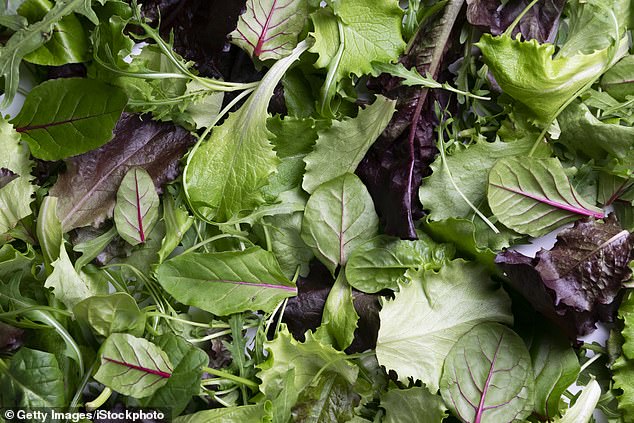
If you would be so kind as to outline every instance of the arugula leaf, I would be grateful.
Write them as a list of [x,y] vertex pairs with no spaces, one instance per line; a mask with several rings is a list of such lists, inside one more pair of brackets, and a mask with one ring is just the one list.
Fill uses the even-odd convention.
[[559,160],[555,158],[539,159],[520,157],[509,157],[497,161],[489,173],[488,192],[488,199],[491,210],[501,223],[513,230],[536,237],[540,236],[564,224],[575,220],[583,216],[590,216],[599,219],[604,217],[604,213],[583,199],[572,186]]
[[98,236],[89,240],[77,244],[73,246],[73,250],[82,254],[75,262],[74,269],[78,272],[86,265],[96,258],[110,243],[117,235],[116,229],[113,225],[109,230]]
[[159,198],[152,179],[145,169],[138,167],[132,167],[125,175],[117,192],[117,199],[114,211],[114,220],[117,230],[120,236],[131,245],[136,245],[140,243],[145,243],[146,239],[150,234],[158,218]]
[[137,337],[142,336],[145,329],[146,317],[145,313],[141,312],[135,300],[129,294],[121,292],[117,292],[107,295],[98,295],[87,298],[76,304],[73,309],[74,316],[78,320],[87,323],[94,332],[100,336],[107,337],[113,333],[128,333]]
[[112,131],[128,100],[123,91],[94,80],[78,78],[63,78],[46,81],[30,91],[20,112],[11,122],[27,143],[33,156],[45,160],[57,160],[81,154],[101,146],[112,138]]
[[442,267],[440,271],[424,270],[417,272],[409,271],[405,274],[409,283],[401,285],[393,300],[385,300],[380,314],[381,323],[377,341],[376,354],[380,364],[397,373],[399,381],[407,382],[408,378],[421,381],[434,393],[438,390],[442,366],[446,356],[459,338],[480,322],[494,322],[511,323],[513,318],[510,309],[510,301],[506,293],[500,288],[496,288],[490,279],[486,268],[480,265],[459,260],[455,260]]
[[563,416],[563,417],[554,419],[554,423],[589,423],[593,417],[593,413],[602,393],[599,383],[593,379],[589,384],[585,386],[573,406],[569,408]]
[[352,343],[359,318],[354,306],[352,288],[348,283],[343,268],[339,273],[336,280],[329,293],[324,308],[322,316],[322,323],[315,333],[315,337],[323,343],[329,343],[339,350],[343,351]]
[[384,423],[397,423],[411,421],[424,421],[427,423],[440,423],[447,415],[447,408],[439,395],[432,395],[426,387],[414,387],[407,389],[391,389],[381,395],[381,408],[385,409],[386,413]]
[[308,200],[304,214],[301,233],[302,239],[313,251],[315,255],[330,271],[334,275],[337,265],[345,265],[350,255],[354,249],[377,234],[378,230],[378,218],[375,213],[371,197],[363,184],[356,175],[347,173],[319,186]]
[[292,54],[276,62],[267,73],[254,92],[238,111],[230,114],[223,124],[215,128],[210,138],[193,150],[189,155],[183,178],[183,186],[190,205],[196,214],[208,220],[223,222],[253,210],[265,201],[260,190],[264,186],[279,162],[270,142],[271,134],[266,127],[267,107],[275,87],[285,72],[309,46],[304,40],[294,49]]
[[[89,57],[89,46],[87,33],[83,27],[78,17],[73,14],[69,14],[54,24],[49,35],[50,39],[36,50],[26,55],[23,60],[32,63],[40,65],[57,66],[64,65],[68,63],[79,63],[88,61]],[[48,0],[28,0],[21,4],[18,10],[19,14],[25,17],[30,24],[41,20],[53,8],[54,4]]]
[[268,231],[271,244],[271,249],[277,260],[284,275],[289,279],[293,277],[299,267],[299,275],[303,276],[307,276],[309,272],[309,263],[314,257],[313,251],[306,244],[301,237],[301,230],[303,215],[300,211],[292,214],[279,214],[272,216],[267,216],[262,219],[262,226]]
[[[301,187],[309,193],[313,193],[319,185],[347,173],[353,173],[372,144],[383,131],[394,113],[396,102],[379,95],[372,105],[360,110],[356,118],[345,118],[341,121],[333,121],[330,127],[321,131],[312,152],[305,156],[306,170]],[[332,160],[335,155],[338,160]]]
[[146,339],[138,338],[128,334],[115,333],[110,335],[102,345],[99,352],[100,366],[94,378],[113,390],[135,398],[143,398],[151,395],[167,383],[173,372],[174,367],[166,353],[159,347]]
[[65,407],[66,401],[64,394],[64,377],[61,371],[57,360],[53,354],[23,347],[11,358],[9,364],[0,359],[0,401],[4,406],[22,407],[32,409],[40,407],[50,408],[55,407]]
[[272,311],[282,299],[296,295],[297,287],[283,275],[273,255],[257,247],[253,247],[242,251],[236,251],[213,253],[187,253],[165,261],[157,268],[157,279],[164,289],[182,303],[194,306],[218,315],[228,315],[249,310],[257,310]]
[[[6,107],[13,101],[18,89],[19,77],[19,64],[25,56],[35,51],[48,41],[48,36],[56,23],[73,12],[83,14],[94,24],[98,24],[98,19],[91,7],[91,0],[63,0],[55,3],[42,19],[35,23],[15,32],[4,45],[0,47],[0,76],[5,78],[4,87],[5,91],[4,98],[0,107]],[[103,4],[105,0],[97,0]]]
[[83,226],[100,223],[111,214],[115,204],[116,192],[126,172],[135,165],[146,169],[158,187],[177,176],[179,161],[193,141],[193,137],[186,131],[173,125],[141,119],[136,115],[124,114],[115,127],[113,140],[99,148],[70,159],[67,163],[68,169],[58,177],[57,181],[51,189],[49,194],[59,198],[58,212],[64,231]]
[[0,158],[0,168],[5,169],[18,176],[0,188],[0,234],[4,234],[15,226],[18,221],[31,214],[31,210],[30,205],[32,201],[32,194],[36,191],[30,181],[31,181],[30,171],[32,165],[27,152],[24,146],[20,145],[20,139],[19,135],[8,122],[0,117],[0,148],[4,153]]
[[308,3],[304,0],[247,0],[246,10],[239,18],[236,30],[228,34],[232,42],[239,46],[253,57],[257,57],[261,60],[273,59],[277,60],[290,54],[297,44],[297,39],[305,24],[308,12]]
[[163,220],[166,226],[165,235],[162,242],[161,247],[158,253],[159,257],[159,263],[162,263],[174,250],[179,244],[187,231],[194,223],[194,219],[182,205],[176,205],[173,197],[170,193],[163,195]]

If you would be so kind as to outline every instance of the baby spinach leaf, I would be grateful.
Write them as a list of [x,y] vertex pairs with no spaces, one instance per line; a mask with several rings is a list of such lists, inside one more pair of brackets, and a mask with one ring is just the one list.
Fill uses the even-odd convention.
[[349,347],[353,340],[359,317],[354,306],[352,288],[347,282],[344,269],[339,272],[336,280],[329,293],[325,304],[322,316],[322,323],[315,333],[315,337],[323,343],[328,343],[342,351]]
[[305,24],[308,12],[308,4],[306,0],[247,0],[246,11],[239,17],[236,30],[229,34],[233,43],[239,46],[253,57],[257,57],[261,60],[273,59],[277,60],[290,54],[297,43],[297,39]]
[[386,411],[384,423],[398,423],[412,421],[423,421],[427,423],[440,423],[447,415],[447,409],[440,396],[431,394],[427,388],[423,387],[415,387],[408,389],[398,389],[394,388],[389,390],[381,396],[381,402],[380,406]]
[[375,212],[372,200],[364,185],[356,175],[347,173],[321,185],[316,189],[307,202],[303,220],[301,236],[304,241],[313,251],[316,256],[330,271],[334,275],[337,265],[345,265],[350,255],[354,249],[377,234],[378,230],[378,218]]
[[136,245],[141,243],[145,243],[146,239],[151,232],[158,219],[159,198],[155,188],[153,180],[146,170],[140,167],[132,167],[125,175],[117,192],[117,199],[114,211],[114,220],[117,230],[120,236],[131,245]]
[[64,394],[64,378],[54,354],[42,351],[22,347],[11,359],[8,364],[0,359],[0,402],[4,406],[22,407],[30,409],[41,407],[66,407],[66,400]]
[[585,216],[591,216],[599,219],[605,216],[603,212],[583,199],[572,186],[559,160],[555,158],[539,159],[520,157],[511,157],[498,160],[490,171],[488,186],[488,200],[492,211],[501,223],[513,230],[536,237],[544,234],[564,224]]
[[418,240],[410,241],[387,236],[381,235],[356,248],[352,253],[346,267],[346,274],[349,284],[361,291],[368,293],[374,293],[386,289],[397,290],[403,276],[408,269],[439,269],[445,262],[453,257],[453,247],[449,244],[436,244],[427,236],[420,234]]
[[99,352],[100,364],[98,371],[94,376],[95,380],[122,394],[137,398],[150,396],[167,383],[173,372],[173,366],[165,352],[159,347],[143,338],[138,338],[128,334],[116,333],[110,335],[102,345]]
[[172,374],[165,384],[150,396],[142,400],[143,407],[151,408],[155,407],[159,408],[169,404],[173,415],[180,415],[194,396],[200,393],[200,383],[203,369],[209,362],[209,358],[205,352],[199,348],[195,347],[180,337],[172,334],[166,334],[155,339],[155,344],[166,353],[174,367]]
[[264,202],[261,190],[275,170],[279,160],[276,156],[270,141],[272,134],[266,127],[267,107],[275,87],[287,70],[309,46],[305,40],[295,48],[292,54],[276,62],[269,70],[256,89],[238,111],[230,114],[222,125],[215,127],[210,138],[196,148],[190,153],[184,173],[183,185],[190,205],[196,213],[207,220],[223,222],[252,211]]
[[242,251],[234,251],[214,253],[187,253],[168,260],[159,266],[157,270],[158,281],[168,293],[181,303],[197,307],[220,316],[251,310],[272,311],[281,300],[298,294],[296,286],[283,275],[273,254],[256,246]]
[[145,313],[141,312],[135,300],[129,294],[121,292],[116,292],[108,295],[96,295],[83,300],[74,306],[73,312],[77,320],[87,323],[94,332],[100,336],[107,337],[114,333],[128,333],[134,336],[142,336],[145,328],[146,317]]
[[511,330],[497,323],[483,323],[474,327],[460,338],[449,352],[445,360],[440,385],[440,391],[445,402],[454,414],[464,423],[477,423],[490,421],[501,422],[520,422],[531,414],[533,406],[533,373],[529,354],[521,338]]
[[410,271],[406,273],[407,283],[402,284],[394,299],[384,301],[380,316],[381,323],[377,341],[376,354],[380,364],[397,373],[399,381],[407,382],[408,378],[421,381],[434,393],[438,390],[442,366],[446,356],[459,338],[476,325],[483,322],[494,322],[511,323],[513,319],[510,308],[510,301],[506,293],[491,281],[487,269],[481,265],[460,260],[455,260],[445,265],[437,272],[432,270]]
[[27,151],[20,143],[20,138],[18,133],[4,119],[0,118],[0,149],[3,153],[0,157],[0,168],[5,169],[18,177],[12,177],[10,181],[0,188],[0,234],[4,234],[15,226],[18,221],[31,214],[31,210],[30,205],[32,201],[32,194],[36,191],[30,181],[31,162]]
[[[88,61],[89,57],[89,49],[88,36],[78,17],[73,14],[69,14],[54,24],[49,35],[50,39],[36,50],[26,55],[23,60],[34,64],[52,66],[60,66],[69,63],[79,63]],[[19,14],[25,17],[28,21],[31,24],[41,20],[53,8],[54,4],[49,0],[26,0],[18,9]]]
[[81,154],[101,146],[111,139],[113,129],[127,102],[126,94],[119,89],[94,80],[78,78],[61,78],[44,82],[30,91],[20,112],[11,122],[27,143],[33,156],[45,160],[57,160]]
[[[396,102],[379,95],[374,103],[359,111],[355,118],[347,117],[340,121],[333,121],[330,127],[319,132],[319,136],[313,151],[304,158],[306,165],[306,171],[304,175],[302,186],[304,190],[310,193],[314,192],[317,187],[323,183],[347,173],[353,173],[367,152],[369,148],[383,131],[394,113]],[[332,159],[337,156],[337,160]]]
[[97,149],[71,159],[67,162],[68,170],[59,176],[57,182],[51,189],[50,194],[59,197],[58,213],[65,231],[78,227],[101,223],[105,218],[110,216],[114,207],[117,189],[128,170],[134,166],[139,166],[147,170],[157,187],[177,176],[179,161],[193,142],[194,138],[185,130],[171,124],[155,122],[148,119],[142,119],[136,115],[124,114],[115,127],[113,140]]

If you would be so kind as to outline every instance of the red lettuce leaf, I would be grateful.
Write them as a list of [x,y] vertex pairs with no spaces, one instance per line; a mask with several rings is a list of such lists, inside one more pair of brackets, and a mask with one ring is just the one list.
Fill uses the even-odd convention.
[[82,226],[97,225],[112,215],[117,190],[126,172],[133,166],[143,167],[149,173],[158,189],[165,183],[177,177],[179,173],[179,162],[188,149],[195,141],[194,137],[185,130],[172,124],[161,123],[142,118],[137,115],[123,113],[114,130],[114,138],[102,147],[67,160],[67,171],[60,175],[56,183],[50,191],[50,195],[58,197],[58,214],[65,231]]
[[593,332],[597,321],[613,321],[619,304],[622,285],[632,274],[629,263],[633,258],[634,238],[629,232],[622,229],[611,214],[604,222],[588,219],[576,222],[572,228],[564,230],[559,234],[557,244],[550,250],[540,250],[534,259],[513,251],[508,251],[498,254],[496,262],[509,278],[510,285],[527,299],[535,309],[561,327],[571,339]]

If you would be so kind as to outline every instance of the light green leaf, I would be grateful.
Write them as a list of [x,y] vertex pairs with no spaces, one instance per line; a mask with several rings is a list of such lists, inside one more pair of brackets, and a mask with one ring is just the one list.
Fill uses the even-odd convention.
[[23,271],[31,266],[35,257],[35,251],[31,248],[27,248],[26,252],[20,252],[11,244],[4,244],[0,249],[0,280],[10,280],[11,275],[19,271]]
[[378,218],[374,209],[374,205],[369,193],[359,178],[353,174],[345,174],[319,186],[308,200],[304,214],[301,236],[304,241],[313,251],[316,256],[330,271],[333,275],[338,265],[345,265],[350,255],[355,248],[370,239],[378,233]]
[[367,293],[374,293],[386,289],[398,290],[399,282],[403,283],[404,273],[409,269],[432,269],[437,270],[448,260],[453,258],[454,249],[452,244],[436,244],[427,235],[419,234],[419,240],[401,240],[397,238],[381,235],[356,248],[351,255],[346,267],[346,274],[348,281],[354,288]]
[[384,423],[401,423],[418,421],[428,423],[440,423],[447,415],[447,408],[440,396],[431,394],[427,388],[423,387],[414,387],[409,389],[390,389],[381,396],[381,402],[380,406],[386,411]]
[[314,26],[312,35],[315,39],[315,44],[310,51],[319,55],[315,67],[328,69],[328,75],[322,91],[322,107],[326,107],[336,90],[337,82],[352,75],[361,76],[373,72],[372,62],[395,62],[406,46],[401,34],[403,12],[396,0],[348,0],[332,2],[332,9],[322,8],[311,15]]
[[443,362],[452,347],[462,335],[481,322],[493,322],[512,323],[510,300],[505,292],[491,281],[487,269],[478,264],[455,260],[442,267],[438,273],[428,270],[417,272],[408,271],[406,275],[410,282],[401,286],[394,299],[384,301],[380,316],[381,324],[378,335],[376,353],[380,364],[397,373],[399,381],[407,382],[408,378],[421,381],[434,393],[438,390]]
[[267,216],[263,218],[262,225],[268,230],[272,252],[276,257],[282,271],[285,276],[290,279],[294,276],[298,268],[301,276],[307,276],[309,272],[309,263],[315,257],[312,251],[302,239],[300,234],[302,222],[303,213],[299,212],[291,214],[277,214],[273,216]]
[[580,395],[573,406],[567,410],[563,417],[554,419],[553,423],[587,423],[591,421],[595,408],[602,394],[600,385],[594,378],[589,384],[584,387]]
[[[60,66],[69,63],[77,63],[86,62],[90,58],[89,49],[88,36],[79,19],[73,14],[69,14],[54,24],[49,35],[50,39],[42,46],[24,57],[25,61],[39,65],[54,66]],[[29,23],[39,22],[55,5],[49,0],[27,0],[19,7],[18,11],[22,16],[26,17]]]
[[584,200],[573,188],[559,160],[555,158],[539,159],[524,157],[511,157],[498,160],[490,171],[488,187],[488,199],[491,210],[501,223],[513,230],[535,237],[540,236],[566,223],[576,220],[583,216],[590,216],[603,219],[604,214],[601,210]]
[[32,164],[27,149],[20,142],[19,134],[4,119],[0,118],[0,149],[3,153],[0,157],[0,169],[6,169],[19,176],[0,188],[0,234],[4,234],[15,226],[17,222],[32,213],[30,206],[35,189],[30,181],[31,179],[30,173]]
[[239,17],[236,30],[228,34],[232,42],[247,52],[250,56],[258,58],[263,61],[269,59],[277,60],[290,54],[297,43],[297,39],[306,22],[308,11],[308,5],[306,0],[290,0],[286,1],[276,0],[247,0],[246,11]]
[[13,355],[8,364],[0,359],[0,403],[6,407],[20,407],[28,409],[33,409],[41,407],[49,408],[54,407],[65,407],[67,403],[64,395],[64,378],[54,354],[22,347]]
[[356,118],[347,117],[340,121],[333,121],[332,126],[319,132],[319,137],[312,152],[305,157],[306,169],[302,185],[303,189],[310,193],[314,192],[317,187],[323,183],[347,173],[354,173],[358,165],[365,155],[370,147],[384,130],[394,113],[396,102],[379,95],[374,103],[360,110]]
[[510,329],[497,323],[483,323],[476,326],[459,338],[446,357],[440,382],[440,391],[445,402],[454,414],[464,423],[479,422],[523,422],[533,409],[533,373],[530,356],[522,339]]
[[140,167],[132,167],[125,175],[118,189],[116,204],[114,210],[114,221],[119,235],[131,245],[145,243],[158,219],[159,198],[152,178],[146,170]]
[[262,403],[252,405],[236,406],[221,408],[200,411],[196,413],[187,415],[180,416],[174,419],[173,423],[222,423],[251,422],[256,423],[268,421],[271,417],[272,412],[269,402],[260,402]]
[[431,166],[432,174],[424,179],[419,190],[419,198],[424,207],[429,210],[429,219],[436,221],[451,218],[468,218],[473,216],[473,210],[456,189],[453,183],[476,208],[486,204],[487,176],[494,163],[500,158],[527,154],[533,145],[533,139],[528,142],[491,142],[481,141],[468,147],[457,145],[455,150],[446,154],[444,161],[442,156],[438,155]]
[[13,100],[17,91],[20,78],[19,71],[21,60],[28,54],[36,50],[46,43],[54,24],[74,12],[84,15],[94,24],[98,23],[97,17],[91,8],[91,0],[62,0],[56,2],[41,20],[23,29],[16,31],[0,49],[0,77],[4,77],[5,82],[4,87],[5,91],[3,101],[0,107],[7,107]]
[[283,275],[273,255],[269,252],[256,247],[252,247],[243,251],[235,251],[215,253],[187,253],[166,261],[157,268],[157,279],[165,290],[181,303],[197,307],[220,316],[252,310],[272,311],[280,300],[297,295],[297,287]]
[[42,252],[47,270],[50,274],[51,269],[50,267],[53,262],[59,258],[60,248],[63,247],[63,235],[61,223],[56,212],[58,200],[57,197],[47,196],[42,200],[36,226],[36,233]]
[[146,317],[145,313],[141,312],[135,300],[129,294],[121,292],[117,292],[107,295],[99,295],[90,297],[80,302],[74,307],[73,312],[77,320],[87,323],[95,333],[101,336],[106,337],[113,333],[128,333],[135,336],[142,336],[145,328]]
[[189,202],[195,212],[206,219],[223,222],[251,211],[264,202],[261,190],[275,170],[279,161],[270,142],[271,134],[266,127],[267,107],[276,85],[289,67],[308,47],[307,42],[301,42],[293,51],[291,55],[276,62],[267,73],[256,89],[238,111],[230,114],[223,124],[214,129],[210,138],[191,153],[186,166],[183,185]]
[[534,411],[543,417],[554,418],[559,414],[559,407],[562,395],[569,386],[576,381],[580,370],[580,365],[576,354],[570,345],[569,341],[551,326],[540,325],[534,332],[529,347],[533,367],[535,386],[535,394]]
[[159,408],[169,404],[173,416],[181,414],[193,397],[200,393],[200,385],[203,369],[209,362],[209,358],[205,352],[199,348],[195,347],[180,337],[172,334],[166,334],[155,339],[155,344],[166,353],[174,367],[172,374],[165,385],[160,388],[152,395],[142,401],[143,407],[154,408]]
[[482,52],[484,61],[492,73],[503,91],[524,107],[531,117],[542,124],[546,124],[555,117],[560,108],[583,88],[602,74],[607,67],[611,59],[610,49],[606,48],[587,54],[579,54],[569,57],[554,56],[555,46],[551,44],[539,44],[536,40],[522,41],[503,35],[494,37],[485,33],[477,44]]
[[194,219],[183,206],[177,206],[173,197],[170,193],[163,196],[163,220],[166,226],[165,235],[162,242],[161,247],[158,253],[159,257],[159,263],[162,263],[174,250],[180,243],[185,234],[194,222]]
[[128,334],[116,333],[110,335],[102,345],[99,352],[100,360],[100,366],[93,378],[116,392],[136,398],[143,398],[151,395],[167,383],[173,372],[173,366],[165,352],[159,347],[143,338],[138,338]]
[[[215,121],[221,110],[224,97],[224,93],[219,91],[211,91],[196,80],[192,80],[187,83],[186,89],[184,95],[191,98],[183,113],[181,119],[192,124],[196,129],[205,128]],[[179,118],[173,119],[178,122]]]
[[334,346],[338,350],[342,351],[349,347],[354,339],[354,335],[359,317],[354,307],[352,291],[351,287],[347,282],[344,269],[341,269],[334,284],[329,293],[323,310],[321,326],[315,331],[315,337],[323,343],[328,343]]
[[97,148],[109,141],[113,136],[112,132],[127,102],[126,94],[119,89],[91,79],[73,78],[62,78],[47,81],[37,86],[30,91],[20,112],[11,122],[27,143],[33,156],[45,160],[57,160],[77,155]]
[[97,295],[107,293],[107,284],[100,284],[86,277],[83,277],[75,270],[63,244],[59,250],[59,258],[52,263],[53,270],[44,283],[45,288],[53,288],[53,292],[56,298],[63,302],[69,310],[72,310],[76,304],[85,299]]

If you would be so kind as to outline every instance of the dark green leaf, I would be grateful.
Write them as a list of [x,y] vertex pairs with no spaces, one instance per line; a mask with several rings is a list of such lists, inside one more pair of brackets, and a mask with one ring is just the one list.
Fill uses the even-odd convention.
[[423,387],[415,387],[408,389],[390,389],[381,396],[381,408],[385,409],[386,413],[384,423],[398,423],[418,421],[428,423],[440,423],[447,415],[447,409],[440,396],[431,394],[427,388]]
[[112,294],[90,297],[78,303],[73,310],[76,319],[84,322],[88,324],[94,332],[101,336],[106,337],[113,333],[128,333],[135,336],[142,336],[145,328],[146,315],[140,311],[136,301],[128,293],[117,292]]
[[326,370],[316,382],[302,391],[295,405],[292,410],[292,421],[300,423],[319,423],[346,422],[354,417],[354,410],[360,399],[359,395],[354,389],[353,385],[349,384],[344,378],[336,374],[333,375]]

